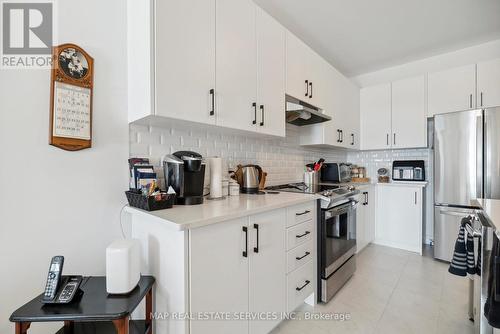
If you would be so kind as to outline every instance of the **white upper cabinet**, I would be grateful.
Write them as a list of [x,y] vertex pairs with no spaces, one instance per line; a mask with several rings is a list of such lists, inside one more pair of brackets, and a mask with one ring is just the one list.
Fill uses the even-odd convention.
[[359,125],[360,119],[359,112],[359,88],[324,60],[324,66],[322,71],[324,79],[321,86],[324,99],[324,106],[323,113],[333,118],[331,120],[323,123],[307,126],[301,128],[301,145],[310,146],[329,146],[346,148],[355,150],[359,148]]
[[257,88],[257,93],[258,111],[256,119],[256,124],[260,132],[272,135],[285,137],[285,70],[285,28],[282,26],[273,18],[261,9],[257,7],[257,65],[258,69]]
[[[175,1],[156,1],[156,38],[156,105],[157,115],[205,123],[215,124],[211,94],[211,90],[215,88],[215,0],[197,0]],[[183,27],[181,32],[179,27]]]
[[418,76],[376,86],[362,88],[360,94],[362,150],[395,149],[425,147],[427,143],[427,126],[425,102],[425,76]]
[[342,142],[343,146],[350,149],[357,150],[360,148],[360,88],[357,86],[348,79],[343,77],[343,83],[341,91],[342,97],[341,101],[343,101],[340,115],[338,115],[344,119],[344,127],[342,127]]
[[474,64],[428,74],[428,116],[431,117],[437,114],[474,109],[476,106],[476,65]]
[[483,108],[500,106],[500,59],[495,59],[490,61],[481,62],[477,64],[477,106]]
[[258,109],[256,97],[257,83],[256,7],[251,0],[217,0],[216,6],[216,110],[217,124],[225,127],[253,131],[256,127],[255,117]]
[[391,84],[383,84],[375,86],[362,88],[360,92],[361,133],[361,150],[367,150],[386,149],[391,147],[391,142],[390,137],[392,132],[391,127]]
[[303,42],[290,32],[286,32],[286,93],[300,100],[308,103],[320,109],[324,109],[327,91],[327,81],[332,79],[324,72],[326,61],[319,56]]
[[425,76],[420,76],[392,82],[392,148],[402,148],[425,147],[427,144],[427,128],[425,98]]
[[308,46],[297,37],[288,31],[286,33],[286,93],[291,96],[303,101],[309,101],[309,95],[310,83],[309,72],[310,63],[309,59],[311,52]]

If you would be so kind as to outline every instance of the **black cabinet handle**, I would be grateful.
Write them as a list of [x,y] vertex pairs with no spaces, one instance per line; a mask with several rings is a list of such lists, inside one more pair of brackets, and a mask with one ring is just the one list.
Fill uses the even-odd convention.
[[339,144],[341,142],[340,131],[340,129],[337,129],[338,136],[337,141]]
[[255,230],[256,228],[256,247],[254,247],[254,253],[258,253],[259,251],[259,226],[258,224],[254,224],[253,226]]
[[394,137],[393,140],[395,146],[396,144],[396,133],[394,133],[393,136]]
[[296,287],[296,290],[299,291],[300,291],[306,287],[310,282],[309,280],[306,280],[304,285],[303,285],[300,287]]
[[210,111],[210,115],[212,116],[215,115],[215,91],[214,89],[210,89],[211,101],[212,107]]
[[354,145],[355,143],[355,139],[354,141],[355,136],[352,132],[351,135],[352,142],[351,140],[351,145]]
[[309,81],[307,80],[305,80],[306,90],[305,96],[308,97],[309,95]]
[[309,83],[310,89],[309,99],[310,98],[314,97],[313,96],[313,83],[311,82]]
[[482,108],[483,104],[483,92],[481,92],[480,95],[480,105]]
[[254,126],[257,122],[257,104],[258,103],[254,102],[253,101],[252,106],[254,109],[254,121],[253,119],[252,124],[254,124]]
[[243,257],[248,257],[248,230],[246,226],[243,226],[242,229],[244,233],[245,231],[245,251],[242,252]]
[[368,203],[368,194],[367,192],[363,192],[364,198],[364,200],[363,205],[367,205]]
[[388,147],[389,145],[389,134],[387,134],[386,139],[386,143]]
[[310,256],[310,252],[305,252],[305,254],[304,255],[300,257],[296,257],[296,260],[300,260],[308,256],[309,254]]
[[339,142],[343,143],[344,139],[344,137],[343,130],[340,130],[341,136],[341,141]]
[[301,235],[296,235],[296,238],[301,238],[311,233],[310,231],[305,231],[305,233]]
[[264,124],[265,110],[264,105],[260,105],[261,115],[262,118],[261,119],[260,126],[264,126]]
[[301,213],[297,213],[294,215],[299,216],[309,213],[310,213],[310,210],[305,210],[305,211]]

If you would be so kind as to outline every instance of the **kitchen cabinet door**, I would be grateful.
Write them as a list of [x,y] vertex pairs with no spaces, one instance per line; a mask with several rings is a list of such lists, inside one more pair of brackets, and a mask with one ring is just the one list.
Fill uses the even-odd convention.
[[333,78],[331,76],[331,65],[317,54],[312,49],[308,48],[308,59],[309,63],[308,68],[308,80],[310,81],[309,90],[309,99],[305,100],[304,101],[318,108],[323,110],[326,108],[328,96],[331,92],[330,90]]
[[342,130],[343,132],[342,141],[343,147],[354,150],[358,150],[360,147],[360,89],[346,77],[342,77],[342,84],[341,89],[342,99],[341,97],[342,105],[341,110],[345,125]]
[[358,205],[356,211],[356,239],[357,253],[361,252],[367,244],[366,233],[366,216],[365,197],[363,192],[357,196],[356,199],[358,201]]
[[286,94],[307,102],[309,99],[309,83],[312,79],[309,74],[310,60],[309,61],[310,53],[309,47],[297,37],[287,30],[286,35]]
[[258,108],[256,99],[257,81],[257,58],[256,35],[256,5],[250,0],[216,0],[216,99],[217,103],[216,110],[217,124],[226,127],[251,131],[256,131],[255,116]]
[[419,76],[392,82],[392,148],[408,148],[425,147],[427,144],[427,123],[425,97],[425,76]]
[[482,108],[495,107],[500,106],[500,59],[496,59],[488,61],[477,63],[477,97],[478,101],[477,105]]
[[370,87],[362,88],[360,92],[360,105],[361,127],[361,150],[367,150],[386,149],[391,147],[390,137],[392,132],[391,129],[391,86],[389,83]]
[[[248,228],[248,217],[211,225],[190,230],[190,309],[191,313],[204,312],[248,312],[249,292],[249,257],[242,256],[246,248],[245,237],[250,231],[244,232],[242,228]],[[204,320],[191,321],[191,334],[219,334],[248,333],[248,321]],[[247,256],[251,256],[252,249],[248,249]]]
[[475,94],[476,90],[476,65],[472,64],[439,72],[428,74],[428,116],[432,117],[437,114],[474,109],[476,105],[476,98]]
[[391,247],[398,248],[419,253],[421,254],[422,250],[422,188],[418,187],[398,185],[379,185],[377,187],[377,203],[376,238],[375,243]]
[[[286,209],[280,209],[249,217],[249,231],[250,235],[249,244],[250,258],[249,283],[249,311],[257,313],[262,312],[276,312],[278,313],[286,311],[286,259],[285,254],[286,250],[285,241]],[[266,334],[279,323],[279,320],[274,321],[270,320],[256,320],[250,322],[249,334]]]
[[360,202],[360,205],[363,206],[364,214],[365,234],[365,238],[367,245],[375,240],[375,224],[376,220],[375,213],[375,207],[376,203],[375,198],[376,194],[374,186],[367,186],[361,189],[360,189],[363,195],[363,202]]
[[258,130],[263,133],[273,135],[284,137],[285,135],[285,29],[273,18],[261,9],[257,7],[257,43],[258,55],[257,66],[258,64],[257,95],[258,105],[257,124]]
[[[211,112],[213,108],[211,90],[215,88],[215,0],[188,0],[182,1],[164,0],[156,2],[155,11],[156,21],[156,71],[155,75],[156,87],[156,115],[204,123],[215,124],[215,117]],[[178,31],[182,26],[182,34]]]

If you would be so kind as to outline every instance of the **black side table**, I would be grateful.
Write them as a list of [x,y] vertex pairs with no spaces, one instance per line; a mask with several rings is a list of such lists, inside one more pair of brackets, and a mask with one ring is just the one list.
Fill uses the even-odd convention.
[[[106,291],[106,277],[85,277],[80,288],[83,292],[82,296],[75,299],[71,304],[45,305],[40,302],[42,294],[38,296],[14,312],[9,320],[16,323],[15,334],[26,334],[32,322],[45,322],[64,321],[64,326],[56,334],[110,333],[127,334],[152,334],[152,314],[153,298],[152,289],[155,279],[151,276],[142,276],[137,287],[130,293],[126,295],[109,295]],[[144,298],[146,298],[146,315],[145,320],[130,320],[130,315]]]

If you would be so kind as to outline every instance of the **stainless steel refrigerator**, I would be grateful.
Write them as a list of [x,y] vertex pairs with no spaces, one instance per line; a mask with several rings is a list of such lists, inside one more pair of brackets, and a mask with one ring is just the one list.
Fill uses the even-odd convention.
[[500,199],[500,107],[494,108],[457,112],[435,116],[434,127],[434,257],[441,260],[451,261],[455,242],[457,237],[461,219],[473,212],[474,208],[471,203],[471,199],[482,198]]

